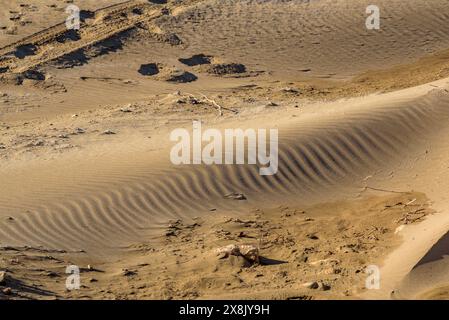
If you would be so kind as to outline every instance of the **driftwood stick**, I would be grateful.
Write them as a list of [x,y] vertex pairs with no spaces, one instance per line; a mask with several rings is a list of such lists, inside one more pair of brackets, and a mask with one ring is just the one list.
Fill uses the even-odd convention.
[[[214,100],[207,97],[206,95],[202,94],[201,93],[202,100],[214,106],[217,110],[219,114],[219,116],[223,116],[223,110],[226,110],[234,113],[235,114],[239,113],[238,112],[238,111],[233,109],[224,107],[219,104]],[[186,92],[186,94],[195,99],[197,99],[195,95]]]
[[406,194],[410,193],[411,192],[406,192],[390,190],[383,189],[370,187],[366,186],[365,188],[364,186],[364,191],[368,189],[376,191],[391,193]]
[[208,98],[208,97],[203,94],[202,93],[202,97],[208,102],[214,105],[217,109],[219,113],[219,116],[223,116],[223,107],[217,103],[217,102],[213,100]]

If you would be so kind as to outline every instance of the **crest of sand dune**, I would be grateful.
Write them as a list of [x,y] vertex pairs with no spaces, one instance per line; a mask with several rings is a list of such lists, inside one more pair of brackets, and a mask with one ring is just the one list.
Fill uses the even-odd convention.
[[[199,1],[78,1],[83,13],[80,31],[68,31],[65,26],[65,4],[48,0],[35,0],[23,5],[0,1],[5,8],[0,43],[0,245],[1,269],[12,270],[5,283],[13,290],[0,294],[0,298],[99,298],[268,298],[272,299],[423,298],[447,297],[446,233],[449,229],[447,201],[448,178],[449,66],[448,1],[378,1],[382,19],[381,30],[367,30],[365,25],[367,1],[273,1]],[[177,128],[192,129],[192,120],[201,120],[204,128],[275,128],[279,130],[279,159],[277,175],[261,176],[256,165],[173,165],[170,160],[170,132]],[[65,291],[65,267],[71,262],[80,265],[85,285],[81,291]],[[242,254],[217,255],[217,249],[231,245],[250,245],[260,257],[248,259]],[[367,290],[365,268],[370,265],[380,266],[380,290]],[[42,285],[45,290],[28,292],[23,285]]]

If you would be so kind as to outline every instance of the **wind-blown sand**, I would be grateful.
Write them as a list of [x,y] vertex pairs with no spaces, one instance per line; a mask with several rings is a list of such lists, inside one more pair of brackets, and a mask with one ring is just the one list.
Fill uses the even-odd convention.
[[[38,0],[22,5],[0,0],[4,16],[0,39],[0,271],[6,271],[6,280],[0,283],[0,298],[214,299],[218,298],[249,299],[447,298],[449,283],[446,252],[449,224],[447,201],[449,151],[447,141],[449,114],[449,3],[445,1],[380,1],[382,24],[379,31],[365,29],[365,10],[370,1],[216,1],[80,1],[76,3],[84,12],[80,32],[68,32],[64,24],[66,3]],[[261,176],[254,165],[171,165],[169,133],[176,128],[192,128],[192,120],[200,120],[205,128],[277,128],[279,132],[279,172],[273,176]],[[231,244],[256,245],[263,259],[253,265],[241,257],[219,257],[215,249]],[[81,266],[81,289],[68,292],[65,287],[67,265]],[[380,266],[380,289],[365,289],[366,269],[370,264]],[[225,196],[242,193],[241,201]]]

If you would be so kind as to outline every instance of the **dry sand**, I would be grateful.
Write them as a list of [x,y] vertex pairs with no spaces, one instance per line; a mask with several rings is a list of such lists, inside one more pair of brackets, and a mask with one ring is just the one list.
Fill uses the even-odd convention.
[[[449,164],[448,132],[449,112],[449,5],[448,1],[380,0],[382,24],[379,31],[365,29],[365,10],[370,1],[343,0],[339,1],[260,0],[74,1],[84,11],[80,32],[67,31],[64,22],[68,1],[37,0],[22,2],[0,1],[0,118],[0,269],[6,277],[0,280],[0,298],[149,299],[309,299],[448,298],[449,284],[447,255]],[[277,128],[279,132],[279,173],[270,177],[261,176],[253,165],[175,166],[170,163],[170,131],[180,127],[191,128],[193,120],[201,120],[205,128]],[[259,249],[261,260],[255,263],[240,256],[221,256],[215,249],[232,244],[250,244]],[[73,264],[81,266],[81,289],[66,291],[66,267]],[[370,265],[380,266],[380,290],[365,289],[366,269]],[[241,194],[240,201],[227,194]]]

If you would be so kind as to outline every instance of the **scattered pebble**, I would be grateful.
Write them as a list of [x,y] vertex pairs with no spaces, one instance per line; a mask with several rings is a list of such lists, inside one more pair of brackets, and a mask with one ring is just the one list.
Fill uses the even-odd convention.
[[87,131],[85,129],[81,128],[76,128],[74,132],[76,134],[83,134]]

